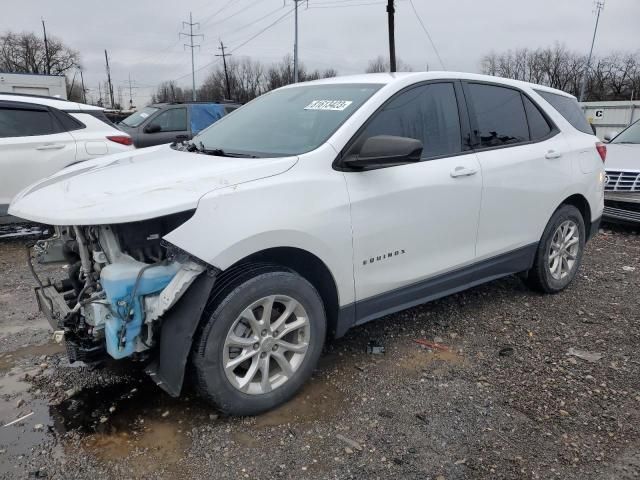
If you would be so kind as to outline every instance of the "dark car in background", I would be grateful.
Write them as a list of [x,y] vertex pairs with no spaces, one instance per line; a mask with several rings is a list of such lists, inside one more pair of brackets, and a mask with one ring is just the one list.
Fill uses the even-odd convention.
[[238,108],[240,104],[193,102],[191,103],[172,103],[154,104],[143,108],[118,123],[118,127],[131,136],[135,146],[139,148],[169,143],[176,141],[189,140],[195,135],[229,113]]

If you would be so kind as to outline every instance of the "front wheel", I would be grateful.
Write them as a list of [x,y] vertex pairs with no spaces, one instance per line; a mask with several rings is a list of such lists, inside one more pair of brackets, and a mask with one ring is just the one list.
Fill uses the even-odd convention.
[[321,353],[326,331],[326,318],[323,303],[315,288],[302,277],[292,271],[270,271],[262,273],[253,273],[244,278],[239,279],[236,285],[219,303],[208,317],[195,344],[193,362],[195,369],[197,386],[203,395],[225,413],[236,415],[254,415],[273,408],[291,398],[311,375]]
[[578,209],[571,205],[562,205],[554,214],[547,225],[537,249],[533,267],[529,270],[526,281],[531,288],[547,293],[556,293],[566,288],[575,277],[581,263],[585,244],[585,227],[582,215]]

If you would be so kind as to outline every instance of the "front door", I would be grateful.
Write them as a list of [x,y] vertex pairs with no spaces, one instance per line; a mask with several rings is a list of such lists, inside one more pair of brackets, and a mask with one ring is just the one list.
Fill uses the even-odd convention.
[[[482,176],[476,156],[464,145],[465,130],[457,100],[461,90],[455,88],[455,82],[425,83],[399,93],[373,115],[351,148],[358,148],[366,138],[379,135],[392,135],[422,140],[424,148],[420,162],[366,171],[348,171],[344,173],[350,198],[353,234],[354,270],[357,301],[374,299],[376,306],[371,309],[371,316],[378,316],[380,312],[391,311],[417,303],[421,294],[416,292],[416,299],[407,291],[426,279],[470,263],[474,260],[482,184]],[[368,311],[355,312],[360,321],[367,320]]]
[[[182,139],[186,140],[190,138],[190,133],[188,127],[187,110],[187,106],[171,107],[159,113],[143,128],[143,132],[139,137],[139,147],[144,147],[169,143]],[[147,133],[148,130],[153,133]]]

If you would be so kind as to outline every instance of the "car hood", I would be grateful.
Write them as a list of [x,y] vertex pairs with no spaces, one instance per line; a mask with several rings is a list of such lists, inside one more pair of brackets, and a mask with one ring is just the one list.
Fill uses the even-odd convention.
[[174,150],[168,144],[104,157],[71,166],[23,190],[13,201],[9,209],[10,214],[27,220],[53,225],[89,225],[132,222],[166,215],[196,208],[200,198],[207,193],[217,189],[283,173],[297,163],[297,157],[256,159],[220,157]]
[[627,170],[640,171],[640,144],[620,144],[610,143],[606,145],[607,147],[607,153],[605,165],[605,170]]

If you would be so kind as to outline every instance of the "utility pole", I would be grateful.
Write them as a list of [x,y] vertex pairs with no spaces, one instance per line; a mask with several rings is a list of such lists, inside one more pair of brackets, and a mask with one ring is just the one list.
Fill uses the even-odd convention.
[[226,56],[231,56],[231,54],[225,53],[225,47],[222,41],[220,41],[220,47],[217,49],[221,50],[221,54],[217,54],[214,56],[221,57],[222,56],[225,75],[226,84],[227,98],[229,100],[231,100],[231,95],[229,79],[226,61]]
[[103,106],[102,95],[102,87],[101,82],[98,83],[99,97],[98,102],[98,106],[102,107]]
[[129,109],[131,110],[133,106],[132,97],[132,90],[131,77],[130,72],[128,76],[129,88],[130,100],[129,105]]
[[194,45],[193,41],[194,37],[200,37],[204,38],[204,35],[200,34],[193,34],[193,28],[195,25],[198,29],[200,27],[199,23],[194,23],[192,17],[192,13],[190,12],[189,22],[182,22],[183,28],[188,25],[189,29],[189,34],[180,32],[179,36],[189,37],[190,41],[190,44],[185,44],[184,47],[189,47],[191,50],[192,78],[192,100],[196,101],[195,75],[194,60],[194,47],[200,47],[200,45]]
[[81,81],[82,89],[83,103],[87,103],[85,86],[83,78],[83,71],[80,69],[79,68],[80,72]]
[[298,83],[298,3],[303,0],[293,0],[295,4],[295,25],[294,48],[294,83]]
[[389,39],[390,61],[390,72],[396,72],[395,40],[394,27],[394,15],[395,11],[394,4],[394,0],[388,0],[386,10],[388,14],[388,27]]
[[46,32],[46,28],[44,19],[42,17],[42,22],[44,37],[45,52],[46,66],[46,72],[49,76],[50,72],[50,58],[49,54],[48,41]]
[[596,0],[595,4],[596,12],[596,21],[594,29],[590,51],[588,58],[586,67],[582,78],[580,94],[579,101],[582,102],[584,97],[587,79],[590,67],[594,45],[601,11],[604,7],[605,1],[603,0]]
[[112,110],[114,107],[114,97],[113,88],[111,80],[109,63],[108,58],[107,50],[105,48],[105,53],[106,69],[108,85],[108,91]]

